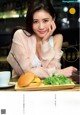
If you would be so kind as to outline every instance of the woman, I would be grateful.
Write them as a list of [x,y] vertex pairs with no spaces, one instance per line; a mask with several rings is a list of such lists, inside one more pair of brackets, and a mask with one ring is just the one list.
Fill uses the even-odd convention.
[[36,0],[36,1],[30,4],[28,8],[26,20],[26,29],[20,29],[15,32],[13,38],[12,46],[8,56],[7,59],[10,64],[12,67],[16,76],[19,76],[24,73],[28,71],[30,71],[37,75],[41,78],[45,78],[50,76],[54,74],[63,74],[68,77],[72,76],[72,73],[76,72],[78,70],[74,67],[69,67],[62,69],[61,68],[60,60],[63,53],[61,50],[63,39],[62,35],[60,34],[56,34],[58,35],[52,36],[56,28],[55,21],[56,16],[53,7],[49,1],[44,0],[40,1]]

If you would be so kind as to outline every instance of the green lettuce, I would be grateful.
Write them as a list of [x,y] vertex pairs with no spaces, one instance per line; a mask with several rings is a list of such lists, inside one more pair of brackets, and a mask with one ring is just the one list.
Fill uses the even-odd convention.
[[44,85],[58,85],[71,84],[73,83],[72,79],[70,79],[63,75],[51,75],[53,76],[49,76],[49,77],[44,79]]

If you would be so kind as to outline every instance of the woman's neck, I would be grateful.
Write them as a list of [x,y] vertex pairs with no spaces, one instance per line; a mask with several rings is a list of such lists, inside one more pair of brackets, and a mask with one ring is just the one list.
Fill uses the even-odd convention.
[[36,41],[37,43],[41,43],[42,40],[43,39],[37,36],[36,37]]

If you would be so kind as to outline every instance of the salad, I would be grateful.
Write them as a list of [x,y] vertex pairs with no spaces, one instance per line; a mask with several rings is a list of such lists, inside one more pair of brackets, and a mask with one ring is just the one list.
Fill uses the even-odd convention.
[[60,85],[69,84],[73,84],[73,83],[72,79],[65,77],[67,76],[61,75],[53,75],[49,77],[44,79],[44,85]]

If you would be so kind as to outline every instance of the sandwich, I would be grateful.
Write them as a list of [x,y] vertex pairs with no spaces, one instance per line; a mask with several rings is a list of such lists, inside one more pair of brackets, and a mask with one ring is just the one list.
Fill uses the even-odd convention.
[[28,71],[28,72],[25,73],[20,76],[18,80],[18,86],[23,87],[35,87],[39,86],[41,81],[40,78],[33,73]]

